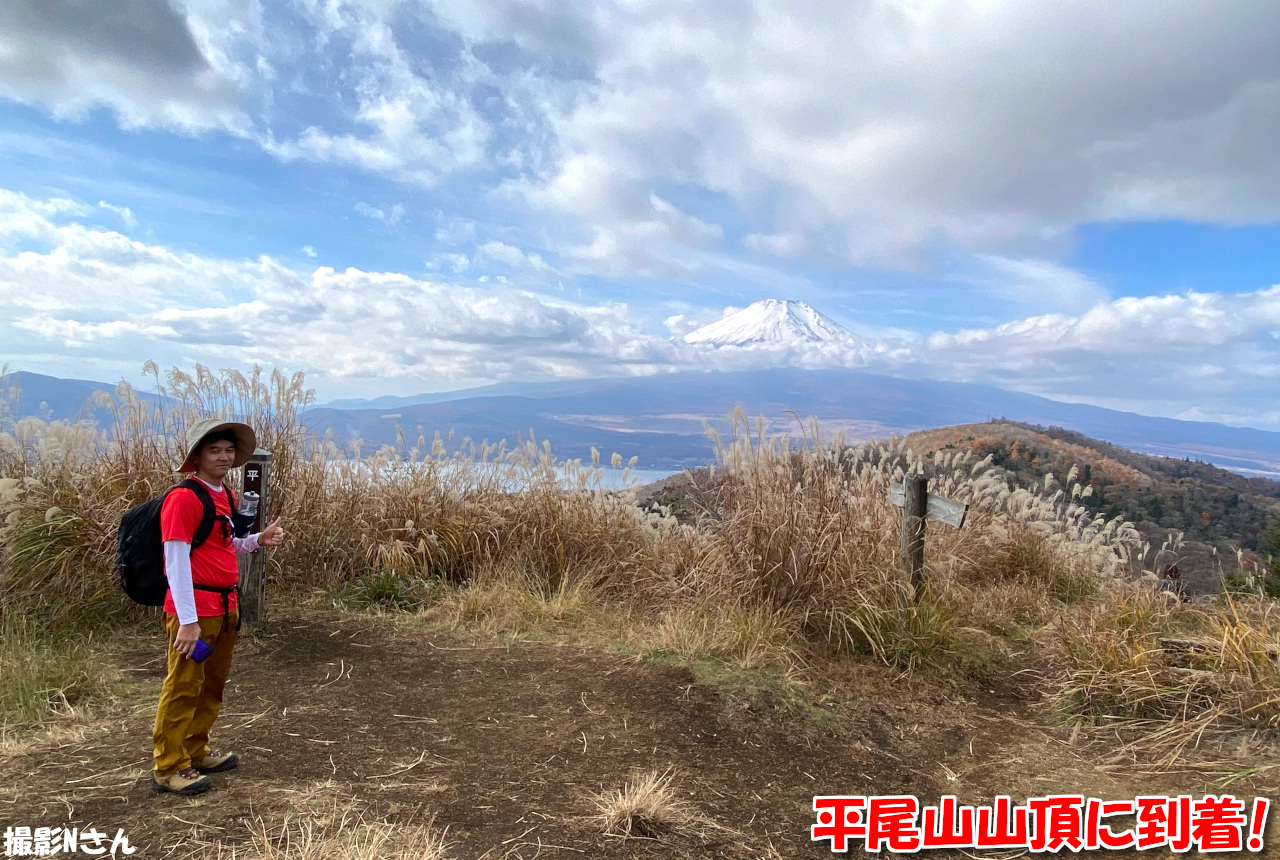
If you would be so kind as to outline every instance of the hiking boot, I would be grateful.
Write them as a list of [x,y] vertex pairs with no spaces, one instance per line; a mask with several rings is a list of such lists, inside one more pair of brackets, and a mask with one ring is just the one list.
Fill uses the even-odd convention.
[[192,762],[194,769],[202,774],[210,774],[226,772],[237,767],[240,759],[236,753],[221,753],[214,751],[200,759]]
[[154,793],[169,792],[187,796],[200,794],[212,788],[212,781],[209,777],[201,775],[195,768],[191,767],[158,780],[153,777],[151,788]]

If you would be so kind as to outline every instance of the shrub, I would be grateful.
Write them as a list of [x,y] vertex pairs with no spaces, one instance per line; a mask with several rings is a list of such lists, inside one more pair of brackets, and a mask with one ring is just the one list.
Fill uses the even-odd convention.
[[340,600],[350,606],[363,609],[378,608],[402,611],[417,611],[438,601],[444,590],[443,583],[439,580],[406,576],[394,571],[382,571],[364,576],[349,583],[339,591]]

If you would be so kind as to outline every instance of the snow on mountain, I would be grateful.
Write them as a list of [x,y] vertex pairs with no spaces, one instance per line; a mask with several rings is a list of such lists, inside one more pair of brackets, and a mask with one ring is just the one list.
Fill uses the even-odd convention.
[[850,344],[859,340],[856,336],[806,303],[797,301],[771,299],[753,303],[748,307],[685,335],[684,341],[697,346],[724,347],[778,346],[785,347],[819,344]]

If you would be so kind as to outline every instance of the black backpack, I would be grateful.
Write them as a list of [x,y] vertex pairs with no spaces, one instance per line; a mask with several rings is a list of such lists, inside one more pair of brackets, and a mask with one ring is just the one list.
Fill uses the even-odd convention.
[[[132,508],[122,516],[118,532],[118,550],[117,557],[121,587],[133,601],[146,606],[163,606],[169,583],[165,575],[160,515],[163,504],[169,493],[180,487],[188,488],[196,494],[203,506],[202,518],[191,543],[192,552],[209,538],[217,519],[213,498],[206,486],[198,479],[191,478],[183,481],[162,495]],[[231,509],[236,511],[236,502],[230,488],[226,488]]]

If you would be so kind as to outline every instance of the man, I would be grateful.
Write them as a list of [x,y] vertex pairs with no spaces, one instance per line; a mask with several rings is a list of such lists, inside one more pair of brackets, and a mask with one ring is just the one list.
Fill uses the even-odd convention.
[[[204,514],[204,503],[194,490],[181,486],[169,492],[161,509],[161,531],[169,590],[164,603],[164,625],[169,643],[167,674],[161,691],[154,728],[153,791],[197,795],[211,788],[210,774],[228,771],[239,765],[238,755],[210,750],[209,733],[220,709],[239,628],[237,555],[280,545],[284,535],[278,518],[260,533],[243,538],[233,537],[231,502],[223,481],[230,470],[244,465],[256,448],[256,435],[248,425],[209,418],[194,425],[187,433],[187,456],[179,472],[194,472],[194,478],[203,483],[213,501],[216,518],[209,537],[193,550],[191,545]],[[199,639],[213,649],[202,663],[191,657]]]

